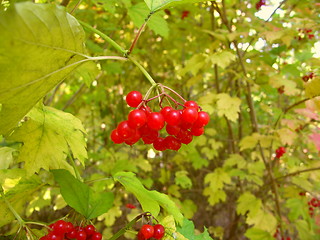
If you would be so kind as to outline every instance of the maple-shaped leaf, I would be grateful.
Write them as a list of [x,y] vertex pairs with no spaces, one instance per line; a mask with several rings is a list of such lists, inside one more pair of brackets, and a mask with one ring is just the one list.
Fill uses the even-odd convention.
[[256,198],[253,194],[249,192],[245,192],[239,197],[237,203],[238,203],[237,208],[237,213],[243,215],[244,215],[248,212],[249,215],[252,216],[256,216],[260,209],[262,205],[261,199]]
[[86,157],[87,159],[86,145],[84,137],[85,131],[81,123],[81,121],[72,115],[56,109],[38,104],[27,114],[26,121],[18,128],[14,132],[8,139],[14,141],[23,143],[19,150],[18,161],[21,162],[25,162],[25,167],[28,176],[38,171],[42,168],[45,169],[66,168],[70,167],[66,160],[67,155],[70,153],[83,164]]
[[[204,230],[203,233],[195,235],[195,227],[193,222],[185,218],[184,219],[183,224],[177,228],[178,232],[180,233],[189,240],[212,240],[212,238],[210,237],[208,232],[206,228],[204,226]],[[176,238],[179,239],[181,238]]]
[[20,120],[30,111],[33,106],[61,81],[86,58],[84,54],[85,52],[84,41],[85,35],[83,29],[74,17],[66,12],[65,8],[51,4],[37,4],[29,2],[23,2],[10,5],[7,11],[0,11],[0,80],[0,104],[2,104],[2,109],[0,112],[0,134],[9,134],[13,128],[15,128]]
[[207,184],[209,184],[209,187],[215,190],[223,188],[224,184],[229,184],[231,183],[231,179],[229,175],[221,168],[216,168],[213,172],[206,175],[204,181]]
[[212,64],[216,64],[220,67],[222,68],[226,68],[229,65],[236,59],[236,55],[228,51],[221,51],[223,52],[216,53],[208,57],[208,60],[212,62]]
[[254,225],[254,227],[264,230],[272,234],[273,233],[276,231],[277,225],[277,220],[270,212],[260,209],[255,215],[249,214],[246,220],[246,223],[249,225]]
[[280,139],[282,143],[282,144],[286,145],[285,144],[291,145],[295,142],[294,141],[298,136],[298,134],[294,131],[293,131],[288,128],[280,128],[282,129],[278,129],[277,132],[279,135]]
[[217,101],[217,112],[219,116],[224,116],[230,120],[234,122],[238,119],[238,114],[240,110],[240,108],[241,100],[237,97],[232,97],[229,95],[225,93],[222,93],[217,95],[218,100]]

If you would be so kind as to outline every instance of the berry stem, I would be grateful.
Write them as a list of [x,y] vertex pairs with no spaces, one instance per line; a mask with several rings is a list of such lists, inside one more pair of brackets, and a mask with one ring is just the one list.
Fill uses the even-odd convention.
[[23,219],[21,217],[15,210],[8,200],[6,199],[3,188],[2,189],[2,185],[0,188],[0,192],[1,196],[8,207],[12,213],[15,217],[17,221],[18,221],[20,226],[23,226],[25,223]]
[[75,159],[73,157],[69,152],[68,155],[70,159],[71,164],[74,170],[76,177],[78,180],[82,181],[82,179],[77,167],[75,163]]
[[147,213],[143,213],[141,214],[136,217],[131,221],[123,228],[121,229],[109,239],[107,240],[115,240],[119,238],[121,236],[129,229],[140,219]]
[[130,56],[128,56],[128,59],[132,62],[138,67],[148,80],[150,82],[153,87],[157,86],[157,84],[154,80],[142,65],[135,60],[135,59]]
[[172,89],[168,87],[161,84],[159,84],[162,88],[166,89],[172,92],[176,95],[185,103],[186,101],[182,96]]
[[132,43],[127,54],[127,56],[131,53],[137,42],[141,34],[145,28],[146,25],[148,21],[152,15],[153,13],[151,12],[147,17],[145,20],[145,21],[139,29],[137,34]]

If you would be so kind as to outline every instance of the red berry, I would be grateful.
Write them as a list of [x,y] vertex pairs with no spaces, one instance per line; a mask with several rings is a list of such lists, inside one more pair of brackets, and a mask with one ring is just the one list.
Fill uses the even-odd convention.
[[175,151],[179,150],[181,146],[181,142],[176,138],[172,136],[168,136],[164,139],[164,143],[167,149],[175,150]]
[[165,119],[168,112],[169,113],[172,109],[173,111],[173,108],[169,106],[165,106],[167,107],[162,108],[160,112],[164,117]]
[[67,233],[66,235],[67,239],[75,239],[77,235],[77,230],[73,229],[73,230]]
[[124,142],[124,139],[123,138],[119,136],[117,129],[114,129],[111,133],[110,137],[112,141],[116,144],[120,144]]
[[102,234],[98,232],[94,232],[90,238],[90,240],[101,240],[102,238]]
[[88,237],[89,236],[91,236],[94,232],[95,234],[95,227],[92,225],[87,225],[84,229]]
[[134,209],[137,207],[135,205],[128,203],[126,204],[126,208],[130,209]]
[[180,127],[178,126],[166,125],[166,130],[168,134],[173,135],[177,135],[180,131]]
[[184,109],[182,113],[182,120],[183,120],[188,123],[193,123],[197,120],[198,116],[198,112],[196,108],[188,107]]
[[199,136],[203,134],[204,134],[204,128],[202,127],[200,128],[192,127],[190,131],[193,136]]
[[131,138],[126,139],[125,142],[126,144],[131,146],[132,145],[139,141],[139,140],[141,137],[140,132],[136,130],[134,134]]
[[149,114],[147,118],[147,123],[149,127],[150,128],[155,130],[159,130],[163,128],[165,123],[164,118],[161,113],[157,112],[153,112]]
[[135,132],[135,129],[130,128],[130,127],[127,120],[125,121],[123,121],[118,125],[117,130],[119,136],[125,140],[130,138],[134,136]]
[[151,108],[148,106],[141,106],[139,109],[144,111],[146,114],[147,115],[152,112]]
[[183,130],[182,131],[180,134],[178,134],[180,142],[187,145],[187,144],[191,143],[193,139],[193,136],[189,131]]
[[127,104],[131,107],[137,107],[142,101],[142,94],[140,92],[136,91],[132,91],[127,94],[126,99]]
[[182,118],[180,111],[178,110],[172,110],[166,114],[165,121],[170,125],[175,126],[179,125],[181,121],[181,116]]
[[314,198],[313,197],[310,201],[311,206],[316,207],[320,206],[319,201],[318,199]]
[[67,222],[66,222],[63,220],[59,220],[53,224],[52,228],[54,233],[59,234],[57,235],[62,235],[66,233],[67,231],[67,224],[68,226]]
[[153,238],[157,239],[161,239],[164,235],[165,233],[165,229],[161,224],[157,224],[152,227],[154,227],[154,231]]
[[154,231],[154,229],[152,225],[146,224],[142,226],[139,232],[141,232],[145,239],[149,239],[149,238],[153,237]]
[[47,240],[63,240],[63,235],[55,233],[56,232],[52,232],[47,235]]
[[198,107],[199,107],[197,103],[193,101],[189,101],[185,102],[184,106],[187,107],[192,107],[198,109]]
[[201,111],[198,113],[198,117],[194,124],[195,127],[201,127],[205,126],[209,123],[210,119],[210,116],[208,115],[209,114],[203,111]]
[[137,235],[137,239],[140,240],[145,240],[146,239],[140,230]]
[[79,240],[86,240],[87,236],[86,232],[84,231],[78,231],[76,235],[76,239]]
[[161,151],[163,151],[167,149],[166,146],[165,141],[164,143],[164,138],[160,137],[159,137],[153,142],[153,146],[156,150]]
[[139,128],[146,124],[147,119],[147,115],[146,114],[143,110],[136,109],[132,111],[131,111],[128,116],[128,123],[131,128]]

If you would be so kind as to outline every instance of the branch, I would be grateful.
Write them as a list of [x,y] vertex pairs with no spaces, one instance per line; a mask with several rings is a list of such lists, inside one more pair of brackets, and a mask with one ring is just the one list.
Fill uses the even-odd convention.
[[277,180],[278,180],[289,177],[301,174],[302,173],[314,171],[320,170],[320,167],[314,167],[316,168],[311,168],[302,170],[287,174],[288,175],[281,176],[274,179]]
[[153,87],[157,85],[157,84],[147,71],[146,71],[144,67],[133,58],[130,56],[128,56],[128,59],[136,65],[142,72],[151,84]]
[[62,3],[61,1],[60,5],[65,7],[69,4],[70,0],[62,0]]

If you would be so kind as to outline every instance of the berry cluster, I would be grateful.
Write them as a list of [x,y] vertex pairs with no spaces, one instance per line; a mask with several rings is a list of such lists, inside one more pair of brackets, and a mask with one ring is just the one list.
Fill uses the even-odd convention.
[[314,78],[315,76],[313,72],[310,72],[312,73],[303,76],[302,79],[304,82],[308,82],[309,80]]
[[317,198],[313,198],[308,202],[309,208],[309,215],[312,217],[314,214],[315,208],[319,207],[320,209],[320,200],[316,199]]
[[300,41],[307,38],[310,40],[314,38],[316,36],[313,34],[312,33],[313,30],[311,29],[304,28],[302,29],[298,29],[299,32],[297,37],[294,38],[297,39]]
[[[116,129],[111,132],[111,140],[117,144],[125,143],[129,145],[133,145],[141,139],[146,144],[152,144],[155,149],[159,151],[163,151],[168,149],[178,151],[182,144],[188,144],[193,140],[193,136],[199,136],[204,134],[204,128],[208,123],[210,119],[209,114],[201,110],[201,109],[196,102],[183,100],[184,104],[179,103],[163,91],[160,95],[146,100],[143,100],[141,92],[133,91],[126,96],[126,101],[129,106],[136,108],[128,114],[128,119],[119,123]],[[153,112],[147,104],[148,102],[158,98],[160,99],[160,112]],[[162,102],[164,96],[175,103],[175,108],[168,106],[162,107]],[[164,128],[169,136],[161,137],[160,134],[160,130]],[[180,105],[183,109],[177,109]],[[169,89],[176,94],[173,90]],[[180,98],[183,98],[179,95]]]
[[276,149],[275,153],[276,151],[276,158],[281,158],[282,157],[285,152],[286,154],[286,150],[285,147],[281,146],[283,147],[278,147],[280,148]]
[[259,10],[262,6],[266,5],[266,1],[264,0],[259,0],[256,4],[256,9]]
[[162,239],[165,233],[165,229],[161,224],[157,224],[153,226],[148,224],[144,224],[139,231],[137,235],[137,239],[140,240],[144,240],[152,238],[157,239]]
[[96,231],[94,226],[92,225],[88,225],[84,227],[76,226],[74,226],[71,222],[67,222],[63,220],[58,220],[58,221],[48,226],[52,230],[50,230],[47,235],[44,236],[39,239],[42,240],[101,240],[102,238],[102,234]]
[[278,228],[277,227],[276,231],[273,236],[275,239],[287,240],[291,240],[291,237],[281,237],[281,234]]

